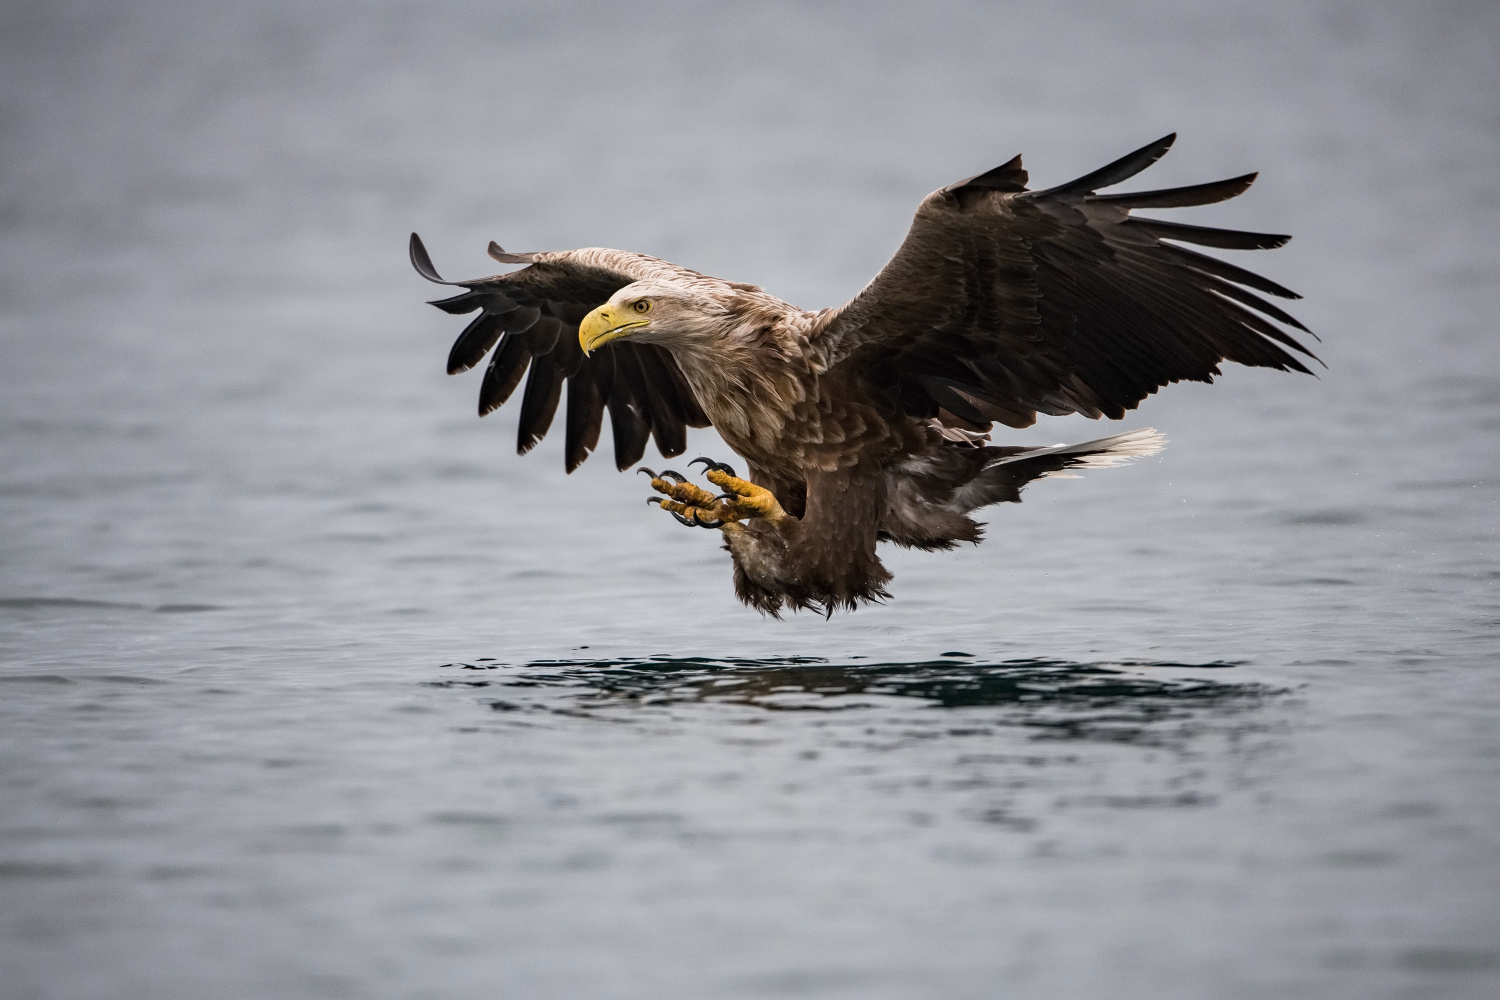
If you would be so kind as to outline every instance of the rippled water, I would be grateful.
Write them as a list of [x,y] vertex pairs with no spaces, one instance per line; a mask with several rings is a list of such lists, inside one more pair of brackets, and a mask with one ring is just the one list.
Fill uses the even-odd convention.
[[[1500,569],[1495,558],[1500,427],[1500,192],[1496,14],[1481,5],[1283,4],[1231,12],[1171,3],[1005,10],[987,4],[621,9],[605,5],[368,5],[340,10],[256,4],[0,7],[0,997],[795,997],[1490,997],[1500,994]],[[405,234],[419,229],[445,272],[487,273],[486,240],[517,249],[603,245],[640,249],[821,307],[854,293],[893,249],[924,192],[1023,151],[1038,183],[1074,176],[1175,127],[1183,136],[1151,186],[1264,171],[1253,193],[1198,218],[1298,236],[1256,266],[1309,295],[1297,311],[1323,338],[1321,379],[1234,370],[1216,386],[1172,386],[1124,426],[1156,425],[1172,442],[1160,458],[1031,488],[1024,505],[995,510],[987,542],[956,554],[889,553],[895,601],[848,616],[767,621],[736,604],[717,540],[644,507],[645,486],[599,457],[565,477],[559,440],[516,458],[513,416],[472,417],[478,380],[440,374],[454,327],[404,261]],[[1101,426],[1070,417],[1013,437],[1045,443],[1100,435]],[[688,453],[730,457],[710,433],[696,432]]]

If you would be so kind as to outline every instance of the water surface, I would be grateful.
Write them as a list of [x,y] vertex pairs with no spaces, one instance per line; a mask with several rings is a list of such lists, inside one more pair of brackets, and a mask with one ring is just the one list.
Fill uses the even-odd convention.
[[[8,6],[0,14],[0,992],[10,998],[499,997],[1490,997],[1500,994],[1500,571],[1495,558],[1500,427],[1500,190],[1496,15],[1483,6],[1286,3],[1229,11],[1175,3],[1009,9],[983,4],[682,7],[374,3],[336,10],[266,3]],[[1037,184],[1073,177],[1174,128],[1183,136],[1149,187],[1264,171],[1251,194],[1195,218],[1298,237],[1254,266],[1308,295],[1296,311],[1322,337],[1320,378],[1242,371],[1154,396],[1123,427],[1156,425],[1171,441],[1159,458],[1031,488],[1024,504],[995,510],[985,544],[950,554],[887,553],[895,600],[854,614],[768,621],[736,604],[718,541],[644,507],[645,486],[598,455],[569,478],[557,439],[517,458],[513,414],[473,417],[478,375],[446,379],[441,366],[456,329],[403,259],[407,233],[420,230],[445,274],[487,274],[486,240],[519,250],[601,245],[640,249],[816,307],[843,302],[881,266],[926,191],[1024,152]],[[1006,439],[1050,444],[1120,430],[1069,417]],[[711,432],[694,432],[689,454],[731,458]]]

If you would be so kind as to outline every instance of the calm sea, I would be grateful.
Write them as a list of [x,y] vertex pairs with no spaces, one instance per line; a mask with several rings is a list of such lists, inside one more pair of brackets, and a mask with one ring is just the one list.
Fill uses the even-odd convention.
[[[1500,995],[1500,347],[1500,21],[1491,5],[1379,3],[924,5],[309,4],[0,4],[0,994],[4,1000],[711,997],[1488,998]],[[1284,251],[1236,258],[1307,294],[1296,312],[1322,336],[1320,378],[1234,369],[1216,385],[1171,386],[1121,426],[1060,419],[1006,439],[1052,444],[1150,424],[1171,440],[1159,458],[1031,488],[1023,505],[995,508],[985,544],[948,555],[889,552],[894,601],[847,616],[769,621],[736,604],[715,533],[684,529],[642,502],[648,489],[602,454],[565,477],[559,439],[517,458],[513,412],[474,417],[478,377],[441,374],[458,321],[422,304],[433,292],[404,261],[412,229],[453,278],[489,273],[487,239],[520,251],[598,245],[642,250],[815,307],[843,302],[882,265],[925,192],[1024,152],[1035,184],[1064,181],[1175,128],[1178,147],[1138,185],[1152,188],[1263,170],[1251,194],[1192,219],[1297,235]],[[710,432],[695,432],[688,454],[735,460]]]

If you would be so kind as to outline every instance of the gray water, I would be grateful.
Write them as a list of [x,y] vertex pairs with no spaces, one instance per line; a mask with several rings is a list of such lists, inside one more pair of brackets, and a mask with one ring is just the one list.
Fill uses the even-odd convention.
[[[1492,997],[1500,994],[1500,564],[1496,563],[1500,276],[1500,21],[1492,4],[985,4],[694,6],[247,3],[0,5],[0,996],[21,998],[496,997]],[[1297,234],[1290,246],[1249,262],[1307,295],[1297,313],[1322,335],[1320,378],[1235,369],[1214,386],[1172,386],[1128,420],[1171,439],[1159,458],[1031,488],[1025,504],[996,510],[984,545],[951,554],[887,553],[895,600],[848,616],[769,621],[737,605],[714,533],[684,529],[642,503],[647,488],[602,454],[565,477],[558,436],[519,459],[512,411],[474,418],[478,377],[441,374],[455,325],[403,259],[414,228],[453,277],[490,273],[485,241],[520,250],[602,245],[642,250],[816,307],[843,302],[885,261],[923,193],[1024,151],[1036,184],[1068,179],[1175,128],[1183,137],[1143,187],[1264,171],[1250,195],[1194,219]],[[1046,418],[1010,440],[1053,443],[1121,428]],[[695,432],[688,453],[732,457],[710,432]]]

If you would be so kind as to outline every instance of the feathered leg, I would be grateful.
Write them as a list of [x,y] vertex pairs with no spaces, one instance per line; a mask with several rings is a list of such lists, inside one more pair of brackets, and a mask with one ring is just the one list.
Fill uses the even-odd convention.
[[803,517],[790,515],[773,491],[737,475],[730,466],[700,458],[708,467],[705,478],[725,492],[716,496],[685,480],[680,474],[665,469],[660,475],[643,468],[660,496],[648,498],[686,525],[720,529],[733,560],[736,592],[743,602],[775,617],[785,608],[818,610],[829,615],[837,608],[852,610],[862,601],[879,601],[889,596],[883,586],[892,578],[874,554],[879,516],[884,504],[884,479],[878,474],[864,478],[851,470],[834,473],[816,473],[809,477]]
[[734,559],[736,592],[742,601],[776,617],[783,607],[815,609],[829,615],[836,609],[854,610],[861,602],[881,601],[889,596],[884,587],[892,578],[875,554],[879,513],[884,503],[881,477],[861,477],[853,469],[832,473],[814,473],[807,478],[807,504],[801,519],[788,514],[770,491],[732,477],[709,474],[721,487],[738,492],[737,509],[759,511],[741,524],[733,521],[722,528],[726,546]]

